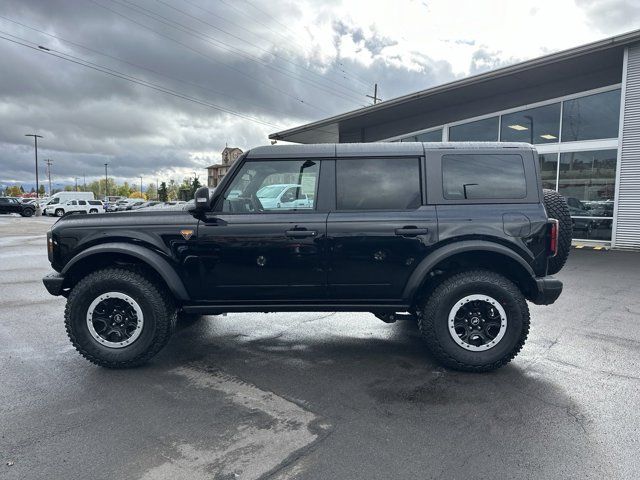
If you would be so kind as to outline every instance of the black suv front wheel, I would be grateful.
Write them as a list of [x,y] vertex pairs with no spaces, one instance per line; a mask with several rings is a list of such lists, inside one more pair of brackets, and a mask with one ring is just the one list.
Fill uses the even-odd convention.
[[136,271],[118,268],[109,268],[91,273],[85,277],[72,289],[67,302],[65,313],[65,324],[69,338],[78,352],[91,362],[104,367],[115,368],[124,368],[137,366],[146,362],[165,346],[175,328],[176,320],[176,309],[167,295],[162,293],[160,288]]
[[525,298],[516,285],[502,275],[487,270],[475,270],[454,275],[445,280],[436,288],[422,307],[419,318],[420,331],[433,356],[445,366],[459,370],[477,372],[493,370],[506,364],[514,358],[523,346],[529,331],[529,311]]

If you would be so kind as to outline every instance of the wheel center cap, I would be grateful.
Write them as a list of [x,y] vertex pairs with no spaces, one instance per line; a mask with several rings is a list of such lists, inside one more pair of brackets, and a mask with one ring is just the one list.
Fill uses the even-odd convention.
[[123,320],[123,316],[120,314],[116,314],[114,317],[114,321],[118,323],[121,323]]
[[473,326],[477,326],[480,322],[480,319],[477,317],[472,317],[471,319],[471,323]]

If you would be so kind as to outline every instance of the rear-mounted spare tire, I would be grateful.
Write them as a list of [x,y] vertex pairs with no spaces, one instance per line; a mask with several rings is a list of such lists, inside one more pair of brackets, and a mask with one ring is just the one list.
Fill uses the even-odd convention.
[[565,264],[570,251],[572,238],[572,222],[568,206],[563,196],[553,190],[543,189],[544,199],[544,204],[548,217],[554,219],[558,220],[558,254],[548,260],[548,274],[552,275],[559,272]]

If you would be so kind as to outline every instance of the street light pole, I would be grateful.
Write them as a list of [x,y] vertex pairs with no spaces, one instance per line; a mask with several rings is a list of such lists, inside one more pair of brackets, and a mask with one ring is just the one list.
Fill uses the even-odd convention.
[[142,197],[143,183],[143,178],[142,176],[138,177],[140,178],[140,196],[142,199],[143,195]]
[[107,202],[108,192],[108,163],[106,163],[104,164],[105,168],[105,202]]
[[52,192],[51,173],[51,166],[53,162],[51,159],[46,159],[45,162],[47,166],[47,171],[49,187],[49,195],[51,198]]
[[43,138],[43,136],[35,134],[27,134],[24,136],[29,136],[34,138],[35,154],[35,162],[36,184],[36,189],[35,187],[36,194],[36,198],[39,198],[39,187],[38,166],[38,148],[37,139],[39,138]]

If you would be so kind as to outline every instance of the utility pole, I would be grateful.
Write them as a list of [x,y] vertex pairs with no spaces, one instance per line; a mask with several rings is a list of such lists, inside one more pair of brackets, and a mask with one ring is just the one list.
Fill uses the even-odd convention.
[[108,163],[106,163],[104,164],[105,168],[105,202],[107,202],[108,192]]
[[50,159],[46,159],[45,162],[47,166],[47,171],[49,187],[49,195],[51,198],[52,192],[51,173],[51,166],[53,163],[54,162]]
[[29,136],[34,138],[35,154],[35,162],[36,184],[36,189],[35,187],[36,194],[36,198],[39,198],[39,187],[38,166],[38,148],[37,139],[39,138],[43,138],[43,136],[35,134],[27,134],[24,136]]
[[78,177],[76,177],[78,176],[74,177],[75,181],[75,190],[76,192],[78,191],[78,187],[77,180],[78,182]]
[[142,176],[138,177],[140,178],[140,197],[143,198],[142,196],[143,186],[143,178]]
[[156,179],[156,201],[159,201],[159,186],[158,179]]
[[83,191],[86,191],[86,173],[83,173]]
[[373,100],[375,106],[379,101],[383,100],[382,99],[378,97],[378,85],[376,82],[374,85],[374,95],[366,95],[366,97],[373,99]]

